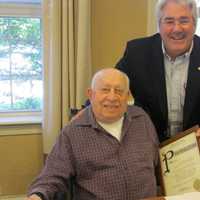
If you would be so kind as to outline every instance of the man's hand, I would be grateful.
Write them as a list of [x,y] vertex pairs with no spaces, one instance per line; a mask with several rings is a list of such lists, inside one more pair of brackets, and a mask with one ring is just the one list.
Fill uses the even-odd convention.
[[200,137],[200,128],[198,128],[196,132],[196,136],[199,137]]
[[200,128],[198,128],[196,132],[197,141],[200,146]]
[[25,200],[42,200],[38,195],[34,194],[28,197],[27,196]]

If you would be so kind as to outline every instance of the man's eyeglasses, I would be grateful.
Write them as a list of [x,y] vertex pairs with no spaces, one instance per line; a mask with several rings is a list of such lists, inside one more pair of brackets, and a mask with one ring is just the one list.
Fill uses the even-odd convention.
[[162,19],[161,18],[161,23],[163,23],[165,25],[169,26],[173,26],[177,23],[182,26],[186,26],[190,24],[191,24],[192,21],[193,20],[187,17],[183,17],[176,19],[172,17],[166,17]]

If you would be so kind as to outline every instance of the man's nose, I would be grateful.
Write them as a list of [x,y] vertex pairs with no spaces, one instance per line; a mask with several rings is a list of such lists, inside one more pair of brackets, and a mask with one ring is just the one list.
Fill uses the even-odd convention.
[[115,99],[113,100],[117,99],[117,95],[115,91],[115,89],[111,89],[108,95],[108,98],[112,100]]
[[181,29],[182,31],[182,26],[180,22],[177,20],[175,21],[174,22],[173,29],[176,30],[180,30]]

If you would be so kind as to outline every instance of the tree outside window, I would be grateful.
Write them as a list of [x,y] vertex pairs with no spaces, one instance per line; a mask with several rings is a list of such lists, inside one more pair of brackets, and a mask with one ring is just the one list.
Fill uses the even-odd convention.
[[42,79],[42,71],[41,28],[41,22],[40,18],[20,17],[0,17],[0,111],[34,111],[42,109],[42,94],[43,90]]

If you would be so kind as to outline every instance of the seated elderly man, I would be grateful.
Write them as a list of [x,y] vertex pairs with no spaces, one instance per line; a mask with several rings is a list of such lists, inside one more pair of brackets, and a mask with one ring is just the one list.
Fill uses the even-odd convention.
[[124,73],[112,68],[108,68],[97,72],[92,79],[91,88],[88,89],[88,95],[91,105],[86,108],[81,116],[70,123],[63,129],[46,161],[45,166],[41,173],[34,181],[30,187],[27,200],[36,200],[41,199],[48,200],[53,199],[57,191],[67,192],[69,190],[67,182],[72,177],[74,181],[74,199],[81,200],[136,200],[151,196],[156,196],[156,183],[155,168],[158,162],[158,142],[157,135],[150,119],[146,113],[140,108],[136,106],[128,106],[127,102],[129,95],[129,79]]

